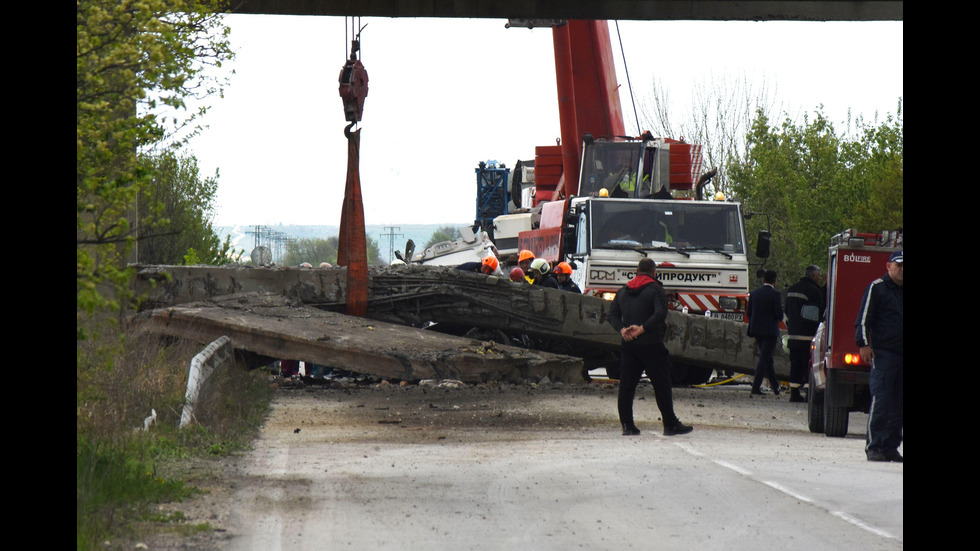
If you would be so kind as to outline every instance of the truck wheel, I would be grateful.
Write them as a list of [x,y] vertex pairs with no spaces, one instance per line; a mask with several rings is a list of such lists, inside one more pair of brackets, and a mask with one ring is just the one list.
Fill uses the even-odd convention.
[[834,404],[840,401],[836,395],[843,391],[839,387],[839,386],[828,381],[826,385],[826,395],[824,398],[824,431],[827,436],[834,437],[844,437],[847,433],[849,417],[849,410],[847,406],[841,407]]
[[816,387],[814,375],[813,376],[812,369],[809,378],[809,387],[807,404],[808,426],[811,433],[824,433],[824,413],[823,409],[824,401],[823,391],[818,391]]

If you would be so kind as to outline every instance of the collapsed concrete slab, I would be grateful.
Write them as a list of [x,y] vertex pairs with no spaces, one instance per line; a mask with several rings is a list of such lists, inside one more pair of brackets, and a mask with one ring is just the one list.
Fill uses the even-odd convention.
[[581,359],[573,357],[464,338],[363,318],[348,316],[307,306],[276,293],[241,293],[216,297],[211,300],[146,311],[136,315],[133,322],[155,333],[207,342],[226,335],[231,339],[233,347],[272,358],[291,359],[370,374],[386,378],[411,381],[426,379],[456,379],[467,382],[539,380],[546,376],[550,381],[583,382]]
[[[530,336],[536,348],[572,355],[583,359],[586,368],[615,365],[621,337],[607,322],[610,303],[596,297],[514,283],[506,278],[458,271],[452,268],[415,265],[393,267],[372,267],[369,272],[368,318],[417,328],[433,323],[461,335],[474,328],[482,330],[482,337],[502,334],[508,339]],[[346,302],[346,271],[343,267],[322,269],[185,266],[143,266],[139,272],[137,289],[149,307],[173,305],[247,291],[278,294],[315,309],[342,312]],[[741,373],[754,373],[757,355],[754,339],[747,336],[745,323],[690,315],[669,311],[666,342],[678,369],[697,371],[692,380],[707,379],[712,370],[728,370]],[[785,380],[789,373],[788,354],[777,348],[775,359],[777,375]]]

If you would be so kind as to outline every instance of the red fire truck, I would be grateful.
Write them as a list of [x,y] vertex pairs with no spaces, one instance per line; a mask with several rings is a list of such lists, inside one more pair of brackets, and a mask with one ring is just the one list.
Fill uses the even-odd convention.
[[870,366],[861,360],[855,340],[855,323],[861,298],[867,285],[885,273],[888,259],[892,251],[903,248],[903,236],[901,230],[876,233],[860,233],[850,229],[832,237],[828,255],[827,280],[827,306],[824,319],[820,324],[811,344],[811,360],[809,380],[808,423],[810,431],[838,437],[846,436],[850,411],[869,412],[871,399],[869,385]]

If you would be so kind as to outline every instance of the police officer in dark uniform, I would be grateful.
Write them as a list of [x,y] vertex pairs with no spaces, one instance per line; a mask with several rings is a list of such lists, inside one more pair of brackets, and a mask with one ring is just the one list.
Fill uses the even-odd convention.
[[810,265],[805,270],[805,275],[796,283],[787,289],[786,298],[786,309],[789,353],[791,365],[790,378],[790,402],[806,402],[799,389],[807,382],[811,341],[824,314],[825,306],[825,292],[820,286],[821,271],[818,266]]
[[573,272],[571,266],[566,262],[561,262],[553,268],[553,272],[557,281],[559,289],[580,294],[582,293],[580,287],[570,279]]
[[856,321],[856,341],[861,358],[872,366],[869,383],[872,399],[869,415],[865,452],[869,461],[886,461],[903,462],[903,458],[898,449],[903,437],[903,380],[904,374],[903,351],[903,251],[899,250],[892,253],[886,265],[887,273],[869,284],[863,295]]
[[665,435],[679,435],[691,432],[693,427],[685,425],[675,415],[673,408],[669,353],[664,343],[666,330],[667,302],[663,287],[655,278],[655,263],[651,258],[640,259],[634,278],[619,290],[611,306],[608,321],[622,336],[618,410],[624,436],[641,434],[633,420],[633,401],[641,374],[645,371],[653,385],[656,401],[661,413]]
[[772,270],[765,270],[763,278],[763,285],[754,290],[750,294],[746,311],[749,321],[747,329],[747,336],[755,338],[759,351],[759,356],[750,394],[762,395],[761,384],[764,379],[768,379],[773,395],[779,395],[779,382],[776,376],[774,365],[773,354],[780,337],[779,323],[783,320],[784,312],[782,307],[781,294],[774,288],[777,278],[776,272]]

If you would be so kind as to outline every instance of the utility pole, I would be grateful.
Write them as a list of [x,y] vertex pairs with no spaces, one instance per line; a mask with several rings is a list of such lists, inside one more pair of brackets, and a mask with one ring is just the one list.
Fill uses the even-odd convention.
[[395,258],[393,253],[395,249],[394,245],[394,241],[395,237],[402,237],[404,234],[397,234],[393,232],[400,229],[400,227],[383,227],[388,233],[381,234],[381,237],[388,237],[389,245],[388,251],[387,262],[390,263]]

